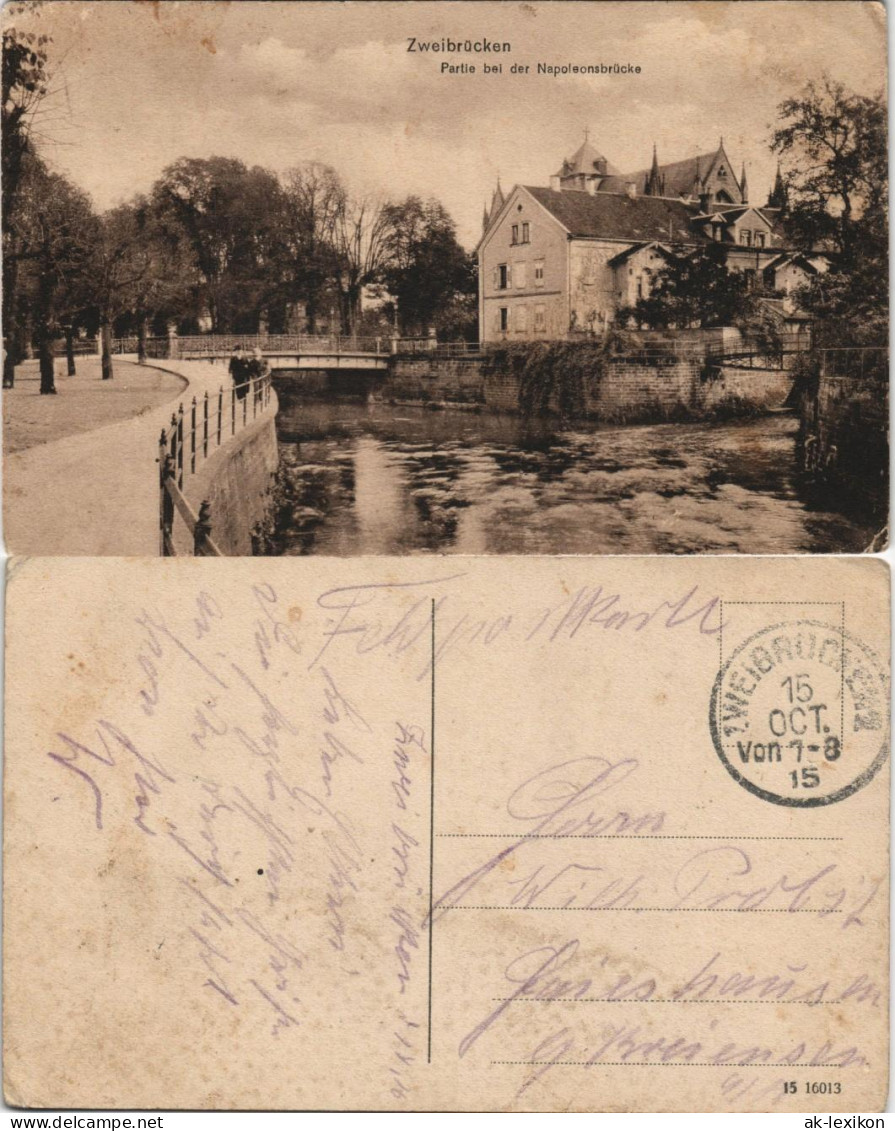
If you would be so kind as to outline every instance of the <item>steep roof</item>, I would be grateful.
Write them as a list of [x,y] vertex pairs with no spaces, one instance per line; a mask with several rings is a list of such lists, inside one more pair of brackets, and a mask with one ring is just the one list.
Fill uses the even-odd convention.
[[665,258],[669,260],[674,258],[673,252],[667,247],[656,241],[649,241],[647,242],[639,242],[628,247],[607,261],[607,266],[617,266],[622,264],[637,253],[646,249],[651,249],[657,252]]
[[626,185],[633,179],[622,174],[615,173],[604,177],[599,181],[598,191],[604,193],[624,193],[626,190]]
[[692,211],[683,202],[662,197],[651,197],[599,192],[593,195],[580,191],[558,191],[536,186],[523,187],[574,236],[612,238],[646,242],[654,240],[696,243],[709,242],[702,233],[693,231],[690,225]]
[[597,173],[597,162],[605,162],[605,169],[607,174],[615,176],[619,175],[619,170],[611,165],[603,155],[599,153],[589,140],[585,140],[573,156],[564,161],[559,175],[566,176],[582,173],[592,175]]
[[[687,196],[693,191],[694,183],[698,175],[701,182],[706,178],[718,152],[714,151],[678,161],[658,166],[659,175],[664,177],[665,195],[669,197]],[[629,175],[626,179],[635,181],[641,190],[652,170],[645,168]]]

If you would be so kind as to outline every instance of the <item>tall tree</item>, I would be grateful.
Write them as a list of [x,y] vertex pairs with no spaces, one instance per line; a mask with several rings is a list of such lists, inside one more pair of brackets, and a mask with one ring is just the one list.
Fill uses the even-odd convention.
[[138,343],[138,360],[144,361],[150,322],[158,317],[177,322],[196,309],[196,299],[199,288],[199,276],[193,252],[181,227],[157,209],[146,197],[139,196],[131,202],[134,221],[134,246],[132,254],[135,259],[142,259],[145,269],[137,273],[129,294],[130,302],[126,308],[136,324]]
[[88,269],[98,236],[98,224],[89,197],[61,175],[50,172],[35,156],[29,156],[18,190],[15,255],[18,268],[18,302],[25,298],[33,313],[40,363],[40,390],[42,394],[55,394],[53,342],[59,331],[61,315],[68,312],[69,303],[62,298],[79,289]]
[[[2,34],[2,105],[0,109],[2,140],[0,147],[0,186],[2,190],[3,271],[2,317],[6,347],[4,357],[2,382],[4,387],[13,386],[15,366],[21,358],[22,329],[18,322],[20,304],[18,290],[21,261],[21,235],[15,229],[20,186],[33,146],[33,126],[38,110],[48,93],[47,47],[50,41],[48,37],[7,22]],[[8,22],[31,12],[36,5],[29,3],[8,4],[4,14]]]
[[144,237],[142,209],[133,204],[125,204],[106,212],[99,220],[90,260],[90,293],[98,314],[101,339],[102,380],[113,378],[112,351],[112,334],[114,319],[125,312],[135,312],[157,281],[156,262],[152,242]]
[[828,250],[832,261],[830,272],[817,276],[797,294],[801,305],[816,318],[816,341],[883,343],[888,338],[888,167],[885,98],[857,95],[826,76],[821,83],[808,83],[799,96],[783,101],[778,110],[780,123],[773,135],[772,145],[786,163],[787,206],[782,218],[792,239],[805,250]]
[[336,249],[336,234],[338,222],[346,206],[346,191],[333,168],[317,163],[308,163],[288,171],[284,178],[282,225],[285,288],[288,302],[304,301],[308,333],[316,333],[318,315],[327,290],[339,276],[339,261]]
[[336,254],[337,282],[343,333],[355,334],[360,315],[364,288],[380,281],[381,271],[387,260],[387,240],[390,230],[389,218],[385,206],[372,196],[346,197],[336,217],[334,236]]
[[277,250],[281,189],[274,174],[258,166],[250,168],[235,158],[212,157],[207,159],[183,158],[166,168],[152,190],[152,200],[161,212],[180,224],[194,253],[201,276],[201,290],[215,331],[245,330],[252,321],[257,328],[258,318],[280,283]]
[[[0,156],[4,210],[13,208],[26,154],[32,146],[33,125],[38,109],[48,93],[47,47],[51,39],[46,35],[21,29],[10,23],[3,29],[2,44],[2,152]],[[31,12],[35,4],[20,3],[9,5],[6,10],[7,19]]]
[[384,241],[385,261],[380,277],[383,284],[396,301],[402,333],[424,334],[435,325],[459,293],[468,293],[471,281],[468,258],[456,237],[456,225],[441,203],[431,198],[424,202],[417,196],[410,196],[400,203],[388,205],[383,212],[387,233]]

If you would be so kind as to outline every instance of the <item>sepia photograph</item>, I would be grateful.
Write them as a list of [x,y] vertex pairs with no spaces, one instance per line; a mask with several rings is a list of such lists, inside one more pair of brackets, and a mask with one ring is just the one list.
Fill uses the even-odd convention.
[[10,0],[3,6],[2,227],[4,641],[3,744],[3,1099],[11,1127],[204,1131],[212,1124],[309,1131],[333,1113],[601,1113],[601,1131],[692,1131],[696,1112],[726,1131],[738,1113],[776,1114],[790,1126],[881,1130],[890,1089],[890,655],[887,23],[882,0]]
[[888,268],[885,8],[871,2],[643,3],[105,3],[16,1],[3,8],[3,308],[4,532],[11,553],[101,555],[627,554],[864,552],[885,548],[888,537]]

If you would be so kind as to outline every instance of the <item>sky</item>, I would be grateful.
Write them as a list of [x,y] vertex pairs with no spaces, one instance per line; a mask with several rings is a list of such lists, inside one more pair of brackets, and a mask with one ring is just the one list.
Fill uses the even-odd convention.
[[[592,143],[622,172],[647,166],[655,143],[662,162],[714,150],[721,135],[736,172],[745,161],[752,202],[764,203],[777,164],[767,145],[779,103],[825,72],[860,93],[876,93],[885,83],[885,14],[874,0],[776,0],[728,3],[715,0],[540,2],[298,2],[131,0],[50,0],[29,21],[50,37],[53,92],[36,126],[44,154],[106,209],[148,189],[166,166],[181,156],[231,156],[281,172],[309,160],[332,164],[354,191],[398,199],[412,193],[441,200],[457,223],[460,240],[471,248],[480,234],[482,208],[499,177],[505,190],[517,183],[543,185],[589,133]],[[487,55],[407,52],[409,38],[422,41],[442,39],[510,42],[511,52]],[[537,64],[633,64],[641,73],[557,77],[535,73]],[[444,63],[475,65],[476,74],[441,73]],[[503,73],[484,74],[483,62],[502,63]],[[4,22],[24,23],[5,9]],[[513,65],[530,67],[529,73],[510,73]]]

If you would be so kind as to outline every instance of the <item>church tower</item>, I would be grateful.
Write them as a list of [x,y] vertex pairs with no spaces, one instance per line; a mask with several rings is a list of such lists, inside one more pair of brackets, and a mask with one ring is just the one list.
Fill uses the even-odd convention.
[[652,165],[646,180],[644,191],[645,195],[652,196],[665,196],[665,175],[661,173],[657,158],[657,150],[654,142],[653,152]]
[[554,175],[560,189],[593,192],[598,191],[601,183],[607,176],[618,176],[618,171],[610,165],[605,156],[598,152],[589,139],[589,130],[585,130],[584,142],[572,157],[566,159],[558,173]]
[[492,196],[489,217],[489,221],[495,219],[498,213],[502,208],[505,202],[505,197],[501,187],[499,175],[498,175],[496,187]]
[[786,185],[783,179],[779,162],[778,161],[775,183],[767,201],[767,208],[784,209],[788,202],[788,195]]

